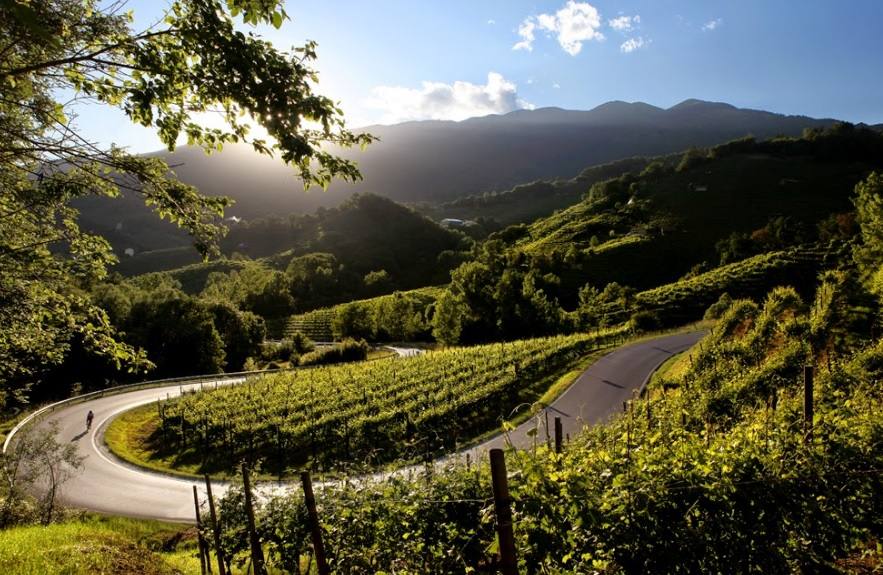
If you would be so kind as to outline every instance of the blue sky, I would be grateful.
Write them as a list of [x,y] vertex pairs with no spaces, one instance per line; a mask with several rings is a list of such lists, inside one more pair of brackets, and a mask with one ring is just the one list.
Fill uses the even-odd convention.
[[[589,1],[449,0],[445,1],[359,0],[317,1],[289,0],[285,7],[291,18],[280,30],[262,28],[258,31],[283,50],[311,38],[319,43],[320,91],[341,103],[351,126],[429,118],[454,119],[527,107],[555,106],[586,110],[610,100],[642,101],[666,108],[689,97],[726,102],[742,107],[874,123],[883,122],[883,0],[737,1]],[[125,119],[95,108],[81,111],[80,124],[91,138],[106,144],[113,142],[140,152],[160,147],[151,132],[126,125]],[[154,0],[137,0],[129,3],[141,23],[157,17],[165,3]]]

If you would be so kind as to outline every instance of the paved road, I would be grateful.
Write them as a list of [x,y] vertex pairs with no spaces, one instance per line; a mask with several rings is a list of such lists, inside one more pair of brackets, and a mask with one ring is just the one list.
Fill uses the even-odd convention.
[[421,354],[425,352],[425,350],[418,348],[403,347],[389,346],[385,346],[386,348],[391,350],[396,353],[400,357],[413,357]]
[[641,391],[657,368],[673,355],[689,349],[705,335],[704,330],[657,338],[621,347],[602,357],[581,374],[573,384],[549,406],[508,434],[495,437],[469,450],[472,458],[484,457],[488,449],[505,447],[508,440],[513,446],[523,449],[532,447],[536,441],[546,441],[546,420],[548,415],[550,437],[554,436],[554,417],[561,417],[563,433],[575,437],[583,427],[604,421],[617,412],[621,412],[623,402],[632,398],[635,391]]
[[[40,425],[46,425],[49,420],[58,421],[60,439],[75,443],[80,453],[85,456],[84,469],[63,487],[62,498],[68,505],[112,514],[177,521],[193,521],[192,481],[144,471],[124,463],[109,454],[103,444],[103,432],[109,420],[123,411],[164,398],[178,395],[181,391],[215,383],[207,382],[183,387],[178,385],[134,391],[123,394],[99,398],[60,409]],[[698,332],[664,337],[623,347],[605,356],[585,371],[570,388],[548,408],[551,422],[556,414],[562,417],[564,431],[573,436],[583,427],[603,420],[620,409],[623,401],[631,397],[632,391],[641,388],[655,369],[670,356],[691,347],[703,334]],[[514,446],[525,448],[532,446],[535,439],[527,435],[545,417],[541,414],[539,418],[531,419],[508,435]],[[498,437],[471,449],[469,453],[475,458],[482,457],[489,448],[504,446],[504,438]],[[91,408],[95,415],[95,424],[89,434],[85,430],[85,415]],[[214,489],[216,496],[224,492],[225,486],[219,483]],[[203,486],[197,482],[202,495]]]

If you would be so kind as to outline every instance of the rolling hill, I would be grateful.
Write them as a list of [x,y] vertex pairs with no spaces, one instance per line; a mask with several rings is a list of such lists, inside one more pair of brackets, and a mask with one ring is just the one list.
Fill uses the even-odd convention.
[[586,167],[635,156],[651,156],[680,151],[691,146],[708,146],[749,134],[761,139],[781,135],[799,135],[804,128],[828,126],[834,121],[735,108],[728,104],[688,100],[666,110],[642,103],[609,102],[588,111],[547,108],[480,117],[461,121],[423,121],[364,128],[381,140],[365,150],[342,150],[341,155],[358,161],[365,180],[357,184],[334,183],[326,194],[315,191],[300,195],[297,181],[292,182],[290,172],[269,158],[258,158],[246,147],[233,147],[228,151],[208,157],[188,147],[166,156],[180,178],[199,187],[204,193],[229,195],[239,202],[229,213],[243,217],[308,209],[339,202],[342,195],[365,190],[405,202],[438,202],[487,191],[508,189],[518,184],[539,179],[575,176]]
[[[364,128],[381,139],[365,151],[344,150],[341,155],[358,161],[365,180],[356,184],[334,183],[327,192],[312,190],[305,194],[290,169],[241,145],[227,146],[222,152],[207,156],[200,150],[184,146],[172,153],[156,152],[168,161],[177,177],[210,195],[227,195],[237,201],[227,215],[249,219],[269,215],[312,212],[319,207],[335,206],[354,192],[372,192],[401,202],[442,204],[466,196],[502,190],[540,179],[576,177],[586,167],[637,156],[652,156],[679,151],[691,146],[709,146],[751,133],[760,139],[777,135],[799,135],[805,128],[831,125],[833,121],[736,108],[728,104],[688,100],[666,110],[643,103],[609,102],[588,111],[545,108],[469,119],[461,122],[427,121]],[[114,200],[91,198],[77,202],[83,227],[108,237],[120,255],[129,247],[138,254],[163,250],[156,259],[159,267],[166,261],[186,262],[190,254],[165,251],[189,245],[186,236],[172,226],[161,222],[133,196]]]
[[806,139],[741,140],[695,152],[691,161],[683,161],[677,167],[660,162],[642,171],[596,185],[583,200],[551,216],[501,232],[499,236],[528,253],[540,256],[571,251],[585,259],[582,271],[563,270],[562,281],[573,288],[588,282],[602,286],[614,281],[640,289],[647,289],[676,280],[702,261],[715,266],[720,259],[717,243],[733,234],[758,234],[771,219],[786,218],[812,235],[818,223],[834,214],[852,211],[853,188],[873,170],[883,169],[883,139],[874,131],[858,128],[845,128]]

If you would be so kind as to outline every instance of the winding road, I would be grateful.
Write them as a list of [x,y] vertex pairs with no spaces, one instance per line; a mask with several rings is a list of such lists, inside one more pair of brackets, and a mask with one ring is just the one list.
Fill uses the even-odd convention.
[[[71,506],[117,515],[185,522],[193,521],[192,485],[196,484],[204,497],[204,485],[199,482],[146,471],[122,462],[107,451],[103,441],[103,432],[110,420],[124,411],[203,385],[215,385],[211,380],[202,383],[150,388],[101,397],[60,408],[36,425],[45,426],[54,420],[59,424],[59,440],[73,442],[85,458],[83,470],[63,486],[62,500]],[[655,370],[672,355],[690,348],[703,336],[705,332],[691,332],[655,338],[621,347],[604,356],[582,373],[572,385],[547,408],[549,421],[561,416],[564,432],[573,436],[584,426],[603,421],[621,409],[622,402],[631,398],[636,390],[641,390]],[[535,438],[545,440],[544,424],[546,415],[544,411],[509,433],[507,437],[516,448],[528,448],[534,445]],[[506,437],[498,436],[466,451],[476,460],[483,458],[488,449],[505,446]],[[90,433],[84,430],[85,416],[90,409],[95,413],[95,423]],[[213,490],[216,497],[225,491],[225,484],[217,484]],[[238,381],[226,379],[218,384],[229,384]],[[539,421],[541,425],[538,433],[532,433]]]

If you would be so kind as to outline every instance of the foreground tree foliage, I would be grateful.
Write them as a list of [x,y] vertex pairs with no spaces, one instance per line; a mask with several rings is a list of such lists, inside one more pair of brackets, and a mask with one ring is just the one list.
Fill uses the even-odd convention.
[[[120,190],[141,195],[158,215],[187,229],[201,254],[211,254],[224,230],[219,224],[228,199],[206,197],[172,177],[162,160],[135,156],[115,147],[102,148],[82,137],[75,116],[78,104],[96,103],[120,109],[131,121],[156,130],[162,142],[171,150],[181,139],[210,151],[230,142],[248,142],[259,152],[276,155],[299,171],[305,187],[328,184],[334,176],[353,181],[360,176],[354,164],[320,149],[322,144],[365,145],[373,138],[346,131],[340,109],[330,99],[314,93],[316,47],[311,42],[289,54],[235,27],[236,19],[247,25],[269,24],[279,28],[287,17],[280,2],[248,0],[179,0],[171,3],[162,21],[145,29],[134,29],[134,15],[124,11],[125,3],[90,0],[0,1],[0,270],[0,409],[25,401],[27,389],[47,367],[61,363],[76,338],[87,351],[107,357],[118,366],[138,371],[151,367],[143,352],[119,343],[104,311],[93,305],[81,289],[103,278],[114,258],[107,241],[78,229],[76,211],[68,206],[69,200],[90,195],[118,196]],[[201,127],[198,114],[215,113],[225,120],[224,129]],[[250,137],[249,127],[258,123],[269,137]]]
[[[57,422],[52,422],[42,430],[31,429],[21,434],[11,448],[5,453],[0,453],[0,528],[22,523],[39,522],[45,525],[51,523],[60,512],[58,498],[62,487],[82,466],[84,458],[72,443],[58,443],[59,428]],[[40,499],[33,501],[28,496],[36,484],[43,484],[44,492]]]

